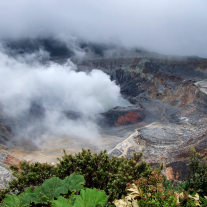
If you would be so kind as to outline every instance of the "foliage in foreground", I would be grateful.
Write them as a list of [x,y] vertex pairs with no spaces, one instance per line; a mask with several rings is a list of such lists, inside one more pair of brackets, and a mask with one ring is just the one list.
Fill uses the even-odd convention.
[[[77,175],[74,173],[62,180],[57,177],[55,177],[45,180],[41,186],[39,186],[33,190],[31,187],[27,188],[24,193],[18,195],[12,194],[14,195],[8,195],[3,201],[2,206],[14,206],[18,207],[31,206],[52,206],[57,207],[70,206],[68,207],[77,206],[85,206],[90,207],[97,206],[104,206],[106,203],[107,197],[104,191],[99,191],[96,189],[90,189],[88,188],[84,189],[83,185],[85,182],[83,175]],[[71,192],[76,192],[80,190],[80,195],[76,195]]]
[[2,192],[1,199],[3,199],[5,194],[9,191],[13,193],[17,192],[20,193],[24,192],[25,188],[29,187],[33,187],[41,185],[45,179],[48,179],[54,176],[63,179],[68,176],[75,172],[84,176],[85,181],[86,179],[85,187],[92,188],[96,188],[105,191],[108,196],[109,194],[109,200],[112,201],[126,194],[125,188],[127,183],[131,182],[132,180],[136,180],[142,177],[149,177],[152,171],[147,163],[140,161],[142,154],[134,154],[134,157],[129,159],[122,157],[123,158],[112,157],[111,159],[105,151],[98,154],[93,154],[88,150],[83,150],[79,153],[74,155],[68,155],[65,153],[63,157],[57,160],[61,161],[56,166],[52,166],[47,164],[42,164],[38,163],[30,164],[26,162],[22,162],[19,166],[12,166],[11,168],[14,172],[14,174],[17,179],[12,181],[10,184],[10,188]]
[[200,192],[198,193],[202,196],[207,196],[207,157],[204,157],[202,161],[201,158],[201,156],[199,152],[198,154],[194,148],[191,148],[191,159],[188,165],[189,165],[189,169],[190,171],[188,177],[188,178],[185,184],[185,188],[186,190],[191,189],[192,192]]
[[[196,194],[193,196],[191,195],[187,192],[183,190],[182,194],[177,192],[171,189],[166,189],[163,185],[164,178],[162,174],[161,176],[157,171],[154,171],[149,178],[142,178],[127,185],[126,191],[128,192],[126,196],[121,199],[117,200],[113,202],[115,206],[130,207],[135,207],[140,206],[138,207],[155,206],[171,207],[180,206],[201,206],[202,202],[201,201],[198,194]],[[205,206],[205,204],[203,205],[202,206]]]
[[133,158],[128,159],[123,157],[122,158],[114,157],[110,158],[106,152],[107,151],[101,152],[97,155],[98,154],[91,154],[90,150],[87,151],[83,150],[82,152],[77,154],[74,156],[65,154],[57,165],[57,173],[60,178],[64,178],[64,177],[69,175],[74,172],[84,175],[86,182],[85,186],[89,188],[95,188],[103,190],[109,195],[109,200],[112,201],[117,198],[119,198],[126,193],[125,189],[127,184],[133,180],[138,179],[142,177],[149,177],[152,171],[149,165],[145,162],[140,161],[142,154],[137,154],[135,153]]
[[[161,173],[161,169],[152,170],[145,162],[141,162],[141,154],[134,154],[134,157],[130,159],[126,158],[109,157],[105,151],[98,154],[91,154],[90,150],[84,150],[74,156],[65,154],[61,159],[57,159],[61,162],[55,166],[37,163],[31,164],[24,162],[17,166],[11,166],[17,179],[12,181],[9,188],[1,192],[1,201],[7,193],[6,201],[4,198],[5,206],[24,206],[25,198],[27,201],[27,205],[38,206],[96,206],[86,202],[89,200],[95,200],[94,196],[106,198],[106,194],[109,195],[107,206],[113,203],[116,206],[166,206],[207,206],[206,188],[207,184],[207,170],[206,161],[200,161],[200,154],[191,148],[191,160],[189,163],[190,174],[187,180],[180,183],[176,188],[169,183]],[[71,176],[75,176],[73,180],[81,181],[79,189],[72,188],[73,184],[69,181]],[[47,185],[48,192],[52,190],[53,194],[48,194],[45,190]],[[9,202],[17,202],[18,205],[10,205]],[[99,191],[97,190],[104,190],[106,193]],[[56,184],[55,189],[53,185],[48,184]],[[59,189],[57,194],[56,187]],[[104,202],[99,205],[105,205]],[[83,190],[83,182],[85,186]]]

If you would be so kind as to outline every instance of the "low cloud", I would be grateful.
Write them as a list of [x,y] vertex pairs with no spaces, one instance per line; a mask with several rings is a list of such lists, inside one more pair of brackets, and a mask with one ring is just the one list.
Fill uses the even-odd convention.
[[0,38],[26,38],[49,37],[57,37],[66,39],[69,37],[77,38],[92,42],[105,43],[117,43],[127,47],[141,47],[159,53],[171,55],[197,55],[203,57],[207,57],[207,48],[206,50],[207,39],[206,35],[207,29],[207,15],[206,11],[207,5],[207,1],[203,0],[185,0],[181,1],[177,0],[172,1],[168,0],[145,0],[135,0],[123,1],[118,0],[110,1],[111,0],[99,1],[92,0],[84,1],[63,0],[55,1],[56,0],[44,1],[37,0],[31,1],[22,0],[16,1],[9,0],[5,1],[1,1],[0,12],[0,17],[1,21],[0,28]]

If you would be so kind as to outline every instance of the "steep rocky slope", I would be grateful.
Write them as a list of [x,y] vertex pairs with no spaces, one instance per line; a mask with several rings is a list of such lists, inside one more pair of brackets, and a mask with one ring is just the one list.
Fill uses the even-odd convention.
[[[117,56],[112,58],[96,58],[85,60],[79,64],[79,70],[98,68],[110,75],[111,79],[120,85],[122,94],[133,104],[133,109],[128,108],[124,117],[122,114],[114,120],[114,114],[116,114],[117,110],[112,110],[106,114],[109,120],[113,120],[115,125],[119,124],[134,124],[135,132],[125,140],[117,145],[114,149],[109,152],[111,155],[120,156],[131,156],[132,151],[143,152],[145,160],[149,162],[153,165],[157,163],[163,162],[169,167],[167,171],[168,177],[181,178],[186,174],[186,163],[189,159],[190,152],[189,147],[194,146],[203,156],[207,154],[207,101],[207,79],[207,60],[196,57],[171,57],[159,56],[155,54],[149,54],[139,53],[135,54],[126,55],[121,58]],[[139,110],[139,115],[134,115],[134,110]],[[136,127],[136,123],[140,123]]]

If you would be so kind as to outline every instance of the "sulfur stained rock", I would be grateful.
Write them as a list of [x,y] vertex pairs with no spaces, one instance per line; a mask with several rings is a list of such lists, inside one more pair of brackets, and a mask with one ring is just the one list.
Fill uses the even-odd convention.
[[9,165],[18,165],[20,161],[18,158],[16,158],[9,154],[6,155],[6,160],[5,158],[4,164]]
[[119,125],[126,124],[136,123],[140,122],[143,118],[141,114],[133,111],[131,111],[127,113],[122,116],[119,116],[119,117],[116,123],[115,124],[115,125]]
[[126,125],[138,123],[144,120],[145,116],[145,113],[143,109],[135,107],[124,107],[126,108],[121,107],[117,107],[113,109],[101,114],[101,118],[99,122],[100,125],[103,126],[110,126],[110,127],[122,125]]

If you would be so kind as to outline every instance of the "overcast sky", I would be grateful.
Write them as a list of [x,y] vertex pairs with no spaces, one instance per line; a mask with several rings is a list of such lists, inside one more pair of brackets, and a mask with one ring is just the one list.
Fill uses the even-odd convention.
[[164,54],[177,55],[196,55],[207,58],[207,0],[114,0],[0,0],[0,38],[15,37],[13,38],[22,37],[59,36],[64,37],[71,35],[90,41],[101,42],[115,42],[130,47],[143,47],[152,51]]

